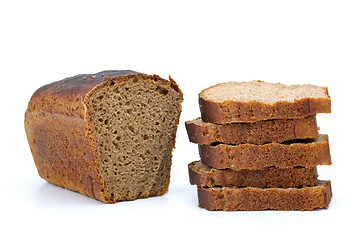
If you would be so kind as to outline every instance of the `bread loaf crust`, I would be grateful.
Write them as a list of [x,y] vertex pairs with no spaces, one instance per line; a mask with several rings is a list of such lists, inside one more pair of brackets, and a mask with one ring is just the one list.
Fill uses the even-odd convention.
[[254,170],[260,170],[268,167],[285,168],[292,168],[298,166],[309,168],[318,165],[330,165],[331,161],[328,138],[328,135],[320,135],[319,139],[310,143],[296,143],[288,144],[270,143],[262,145],[247,144],[233,145],[220,144],[215,146],[205,145],[199,145],[199,151],[202,163],[217,169],[225,169],[227,168],[235,170],[249,169]]
[[167,80],[163,79],[156,75],[147,75],[128,70],[123,71],[105,71],[94,74],[82,74],[46,85],[38,89],[33,95],[28,105],[25,115],[25,129],[30,147],[39,175],[43,178],[51,183],[80,193],[95,199],[108,203],[114,202],[104,197],[104,183],[99,174],[99,166],[95,151],[94,139],[87,118],[86,101],[96,89],[100,88],[103,84],[107,84],[112,81],[126,81],[135,77],[143,78],[147,78],[158,81],[179,93],[182,102],[184,96],[173,79]]
[[312,210],[320,208],[328,208],[330,202],[332,197],[331,185],[331,181],[321,181],[319,180],[316,186],[300,188],[290,188],[286,189],[280,188],[266,188],[268,189],[250,187],[242,188],[219,187],[209,188],[202,188],[198,187],[198,198],[199,206],[211,211],[215,210],[234,211],[242,210],[243,211],[274,210],[298,210],[303,211]]
[[[254,100],[247,102],[239,102],[231,100],[226,100],[221,102],[217,102],[211,99],[206,99],[202,96],[206,89],[204,89],[199,95],[199,102],[202,120],[205,122],[217,123],[250,122],[272,119],[287,119],[302,118],[319,113],[331,113],[331,101],[326,87],[322,87],[322,89],[325,93],[327,97],[317,98],[312,98],[294,99],[294,101],[278,101],[271,104]],[[217,85],[210,87],[212,88],[217,86]],[[260,83],[262,81],[256,81]]]
[[27,136],[30,147],[39,175],[44,179],[53,184],[75,191],[79,192],[89,197],[104,201],[101,189],[103,189],[103,183],[99,177],[98,172],[92,138],[88,134],[88,127],[84,119],[73,116],[67,116],[63,114],[33,111],[26,112],[25,123]]
[[239,144],[243,143],[258,144],[258,145],[270,142],[275,142],[279,143],[290,140],[299,139],[318,139],[318,129],[315,115],[310,116],[305,118],[291,119],[279,119],[267,121],[261,121],[250,123],[220,124],[215,124],[203,122],[198,119],[186,122],[186,128],[190,141],[196,143],[203,145],[207,145],[212,143],[219,142],[227,144]]
[[238,171],[228,169],[222,170],[213,168],[203,165],[200,161],[196,161],[189,164],[188,166],[190,182],[192,185],[196,185],[200,187],[212,187],[216,186],[229,187],[233,186],[240,187],[277,188],[289,188],[307,186],[312,186],[316,185],[317,173],[316,167],[308,168],[290,168],[286,169],[270,168],[262,170],[251,170],[245,169]]

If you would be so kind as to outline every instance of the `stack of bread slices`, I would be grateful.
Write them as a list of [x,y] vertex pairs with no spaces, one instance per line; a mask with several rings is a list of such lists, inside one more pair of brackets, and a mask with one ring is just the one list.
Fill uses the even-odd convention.
[[286,85],[278,83],[268,83],[260,81],[222,83],[203,90],[199,95],[201,118],[185,122],[190,141],[199,144],[200,161],[196,161],[189,164],[189,175],[191,184],[197,185],[199,206],[209,210],[223,210],[227,211],[244,210],[310,210],[328,207],[332,196],[330,181],[318,180],[316,165],[331,165],[331,160],[327,135],[318,133],[316,113],[331,113],[331,102],[327,88],[311,85]]

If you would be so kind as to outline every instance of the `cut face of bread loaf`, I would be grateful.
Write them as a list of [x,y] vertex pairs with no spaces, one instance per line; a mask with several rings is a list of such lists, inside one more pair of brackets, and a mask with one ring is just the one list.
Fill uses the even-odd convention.
[[40,176],[51,183],[79,192],[85,195],[107,203],[161,195],[167,192],[169,184],[172,152],[174,147],[177,128],[181,111],[182,94],[174,80],[165,80],[155,75],[147,75],[129,71],[106,71],[91,75],[80,75],[47,85],[36,91],[30,101],[25,116],[25,127],[30,147]]
[[261,81],[251,81],[249,82],[230,82],[218,84],[203,90],[199,93],[199,98],[202,120],[206,122],[218,123],[241,122],[251,122],[270,119],[287,119],[300,118],[319,113],[331,113],[331,101],[326,87],[320,87],[312,85],[286,85],[278,83],[268,83]]

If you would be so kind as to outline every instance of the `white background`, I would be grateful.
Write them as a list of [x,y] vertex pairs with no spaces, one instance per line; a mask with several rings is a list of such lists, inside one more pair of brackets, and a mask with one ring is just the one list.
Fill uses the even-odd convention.
[[[124,238],[133,239],[139,238],[164,239],[180,238],[253,239],[259,238],[272,239],[304,239],[349,237],[358,240],[358,141],[358,100],[359,60],[359,1],[183,1],[129,1],[125,3],[118,1],[0,1],[1,124],[1,156],[0,239],[30,238],[43,239]],[[32,93],[42,85],[74,75],[115,69],[130,69],[150,74],[155,73],[166,78],[170,73],[184,92],[183,112],[174,153],[171,183],[169,193],[161,197],[107,205],[73,192],[48,184],[38,176],[27,142],[23,125],[24,113]],[[197,207],[196,188],[188,183],[187,163],[199,159],[197,145],[189,143],[183,122],[198,117],[199,111],[197,95],[203,88],[225,81],[246,81],[254,79],[286,83],[314,84],[328,86],[332,101],[332,114],[322,114],[318,116],[321,132],[329,134],[333,166],[319,166],[319,178],[332,180],[333,198],[329,209],[309,212],[284,212],[272,211],[250,212],[210,212]]]

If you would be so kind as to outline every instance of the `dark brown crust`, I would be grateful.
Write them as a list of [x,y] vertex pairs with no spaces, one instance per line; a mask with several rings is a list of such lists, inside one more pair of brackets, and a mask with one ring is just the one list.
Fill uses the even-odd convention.
[[297,143],[287,144],[271,143],[263,145],[244,144],[236,145],[232,145],[220,144],[215,146],[205,145],[199,145],[199,151],[202,163],[217,169],[227,169],[240,170],[244,169],[259,170],[269,167],[284,168],[291,168],[299,166],[308,168],[318,165],[331,165],[328,137],[327,135],[320,135],[319,139],[311,143]]
[[290,140],[299,139],[318,139],[318,129],[315,115],[312,115],[305,118],[291,119],[281,119],[277,120],[261,121],[250,123],[220,124],[206,123],[204,122],[198,123],[194,120],[185,122],[186,128],[190,141],[198,144],[207,145],[215,142],[219,142],[227,144],[239,144],[243,143],[262,144],[270,142],[275,142],[279,143]]
[[198,161],[189,164],[188,166],[190,182],[192,185],[196,185],[200,187],[212,187],[216,186],[229,187],[233,186],[238,187],[278,188],[289,188],[307,186],[313,186],[316,184],[317,174],[316,167],[308,168],[296,168],[284,169],[270,168],[262,170],[248,170],[246,169],[238,171],[228,169],[224,170],[216,169],[204,165]]
[[45,85],[38,89],[33,95],[28,105],[28,111],[48,112],[53,113],[57,113],[84,118],[85,109],[84,108],[84,97],[95,87],[106,81],[105,76],[112,76],[114,75],[121,76],[129,74],[136,74],[136,72],[128,70],[122,71],[105,71],[94,74],[82,74],[71,77]]
[[[46,85],[38,89],[33,95],[28,105],[25,115],[25,128],[31,151],[40,176],[51,183],[80,193],[95,199],[108,203],[114,202],[105,198],[103,193],[104,189],[104,183],[99,175],[98,164],[96,157],[93,135],[88,124],[86,113],[86,101],[95,90],[106,84],[110,84],[113,81],[126,81],[130,79],[139,78],[151,79],[169,87],[179,93],[180,102],[183,100],[183,95],[175,81],[171,77],[169,81],[161,78],[156,75],[148,75],[128,70],[122,71],[105,71],[94,74],[83,74],[72,77]],[[158,191],[163,195],[167,191],[168,185],[166,188]]]
[[92,142],[88,135],[88,129],[87,124],[83,119],[62,114],[52,114],[47,112],[27,111],[25,118],[25,127],[28,140],[33,157],[39,174],[42,178],[51,183],[68,189],[79,192],[89,197],[105,201],[101,189],[103,189],[103,184],[98,175],[95,159],[95,153],[92,147]]
[[295,100],[294,102],[277,102],[273,104],[268,104],[255,101],[249,102],[243,102],[225,101],[219,103],[203,99],[204,98],[199,97],[199,101],[201,114],[201,117],[204,122],[219,123],[248,122],[252,122],[271,119],[287,119],[302,118],[319,113],[331,113],[331,103],[329,95],[328,98],[319,98]]
[[312,210],[320,208],[328,208],[332,196],[331,185],[330,181],[318,181],[317,186],[311,187],[281,189],[283,188],[269,188],[265,189],[248,187],[244,188],[231,188],[225,187],[221,188],[217,187],[213,188],[202,188],[198,187],[198,196],[199,206],[211,211],[215,210],[234,211],[242,210],[247,211],[251,211],[266,210],[270,209],[275,210],[298,210],[303,211]]

